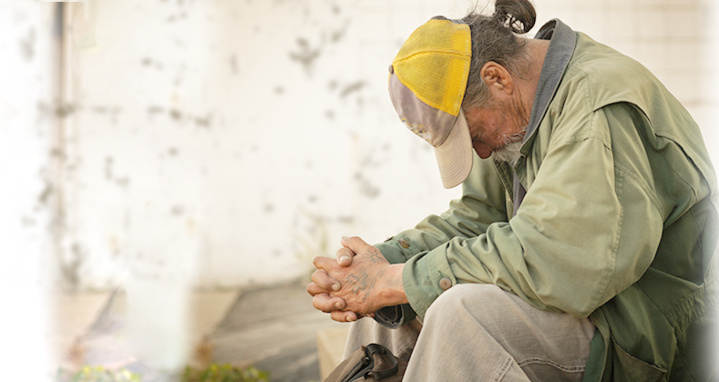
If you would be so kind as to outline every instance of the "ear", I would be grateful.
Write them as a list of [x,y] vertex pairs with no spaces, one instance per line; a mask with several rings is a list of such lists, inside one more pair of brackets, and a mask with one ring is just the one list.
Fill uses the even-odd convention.
[[483,80],[493,95],[498,95],[498,93],[503,93],[506,95],[511,95],[514,88],[513,80],[508,70],[503,66],[493,61],[489,61],[480,69],[480,75]]

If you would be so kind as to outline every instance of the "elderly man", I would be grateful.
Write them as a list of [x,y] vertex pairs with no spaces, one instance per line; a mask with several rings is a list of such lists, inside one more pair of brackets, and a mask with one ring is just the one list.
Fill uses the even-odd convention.
[[492,17],[472,13],[460,21],[437,17],[417,29],[406,41],[390,67],[389,92],[402,122],[434,147],[444,187],[463,186],[463,194],[444,214],[429,216],[417,226],[373,247],[357,237],[344,238],[336,259],[318,257],[308,291],[313,297],[313,305],[338,321],[356,321],[351,329],[347,352],[373,341],[387,345],[396,354],[410,355],[406,381],[506,380],[703,381],[718,377],[710,371],[712,314],[717,302],[714,259],[717,237],[717,190],[714,172],[699,129],[689,114],[645,67],[556,20],[543,26],[533,40],[516,36],[529,31],[536,20],[533,6],[526,0],[498,0]]

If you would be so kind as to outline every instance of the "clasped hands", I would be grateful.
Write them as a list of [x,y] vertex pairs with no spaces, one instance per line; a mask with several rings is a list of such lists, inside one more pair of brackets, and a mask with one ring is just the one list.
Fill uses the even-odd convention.
[[311,278],[312,282],[308,284],[306,288],[309,294],[313,296],[313,306],[317,309],[330,314],[333,320],[343,322],[352,322],[364,316],[373,316],[376,311],[386,306],[398,305],[407,302],[402,283],[402,276],[403,264],[390,264],[376,247],[370,245],[358,237],[343,237],[341,241],[342,247],[337,251],[336,259],[320,256],[315,258],[313,263],[317,270],[313,273]]

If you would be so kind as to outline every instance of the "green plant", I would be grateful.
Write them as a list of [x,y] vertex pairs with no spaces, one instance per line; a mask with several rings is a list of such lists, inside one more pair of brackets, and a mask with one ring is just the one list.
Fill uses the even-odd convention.
[[140,375],[133,373],[126,369],[116,370],[108,370],[101,366],[85,366],[79,371],[73,372],[62,369],[58,370],[56,381],[59,382],[141,382],[141,378]]
[[269,382],[269,372],[259,370],[252,366],[244,368],[238,368],[228,364],[212,364],[204,369],[193,368],[188,366],[185,370],[182,377],[181,382]]

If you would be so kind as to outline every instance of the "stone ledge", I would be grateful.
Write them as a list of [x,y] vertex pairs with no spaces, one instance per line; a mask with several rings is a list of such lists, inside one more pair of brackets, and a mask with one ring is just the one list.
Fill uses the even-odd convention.
[[343,327],[331,328],[318,331],[317,336],[317,346],[319,358],[320,376],[323,381],[330,373],[342,360],[345,342],[349,331],[349,324]]

